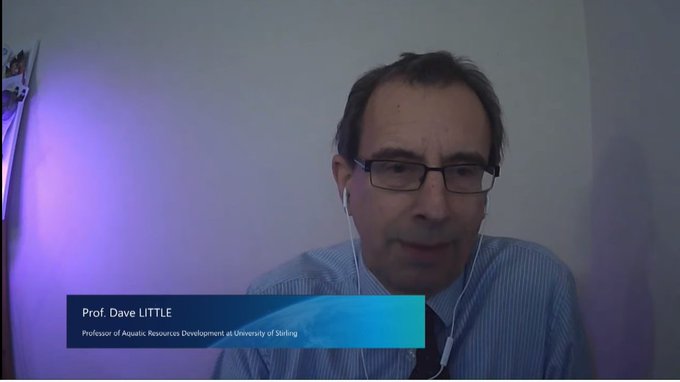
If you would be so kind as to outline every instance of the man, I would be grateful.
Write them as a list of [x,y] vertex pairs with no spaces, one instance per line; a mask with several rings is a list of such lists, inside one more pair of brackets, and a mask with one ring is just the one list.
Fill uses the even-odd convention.
[[[339,195],[361,238],[356,241],[311,251],[274,270],[251,285],[249,294],[420,294],[426,296],[426,349],[226,349],[218,363],[218,376],[229,378],[371,379],[486,378],[524,379],[589,377],[587,350],[577,307],[573,277],[567,267],[550,252],[537,244],[507,238],[483,237],[478,234],[486,212],[489,191],[499,173],[505,136],[499,103],[488,79],[469,61],[441,51],[422,55],[404,53],[397,62],[367,72],[354,84],[336,134],[338,152],[331,164]],[[447,341],[452,345],[444,360],[446,367],[438,367]]]

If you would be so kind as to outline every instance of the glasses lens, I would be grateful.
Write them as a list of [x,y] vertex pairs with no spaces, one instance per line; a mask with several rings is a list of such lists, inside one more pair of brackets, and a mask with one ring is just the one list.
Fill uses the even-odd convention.
[[488,191],[492,187],[494,179],[494,175],[486,171],[484,166],[476,165],[456,165],[447,167],[444,170],[444,174],[446,182],[446,186],[449,191],[465,193],[475,193]]
[[425,166],[418,164],[408,163],[393,161],[374,161],[371,166],[371,181],[374,186],[394,190],[415,190],[420,187],[420,183],[425,171]]

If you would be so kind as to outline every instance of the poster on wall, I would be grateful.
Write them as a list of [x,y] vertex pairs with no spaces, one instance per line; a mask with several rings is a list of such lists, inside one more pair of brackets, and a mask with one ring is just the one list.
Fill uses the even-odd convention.
[[5,219],[7,201],[13,161],[23,110],[28,96],[30,80],[38,47],[38,40],[31,46],[21,46],[14,48],[3,43],[2,54],[2,220]]

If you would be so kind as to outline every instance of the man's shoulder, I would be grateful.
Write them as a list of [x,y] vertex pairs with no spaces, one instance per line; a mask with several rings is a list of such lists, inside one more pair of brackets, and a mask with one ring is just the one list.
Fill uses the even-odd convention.
[[350,241],[346,241],[332,246],[310,250],[301,254],[256,278],[248,288],[248,294],[341,294],[344,286],[350,282],[355,282],[355,272],[352,248]]
[[564,282],[573,279],[572,273],[569,268],[553,251],[542,245],[534,242],[514,238],[489,236],[484,238],[482,256],[481,260],[486,268],[502,268],[505,274],[513,274],[527,278],[536,278],[548,281],[560,280]]

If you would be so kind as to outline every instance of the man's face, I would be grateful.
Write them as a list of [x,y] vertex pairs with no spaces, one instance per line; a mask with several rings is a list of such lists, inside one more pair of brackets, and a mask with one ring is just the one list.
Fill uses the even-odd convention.
[[[377,188],[371,185],[369,174],[358,166],[353,169],[338,155],[334,159],[334,170],[340,191],[346,186],[350,195],[349,209],[360,236],[365,263],[387,289],[393,294],[433,294],[445,288],[459,276],[474,246],[484,211],[484,194],[464,195],[447,191],[441,172],[428,172],[423,184],[418,191],[394,191]],[[392,81],[378,87],[369,100],[364,115],[358,157],[363,160],[382,159],[424,163],[432,168],[475,161],[487,164],[490,145],[490,129],[482,104],[472,90],[460,83],[445,87],[411,85],[400,81]]]

